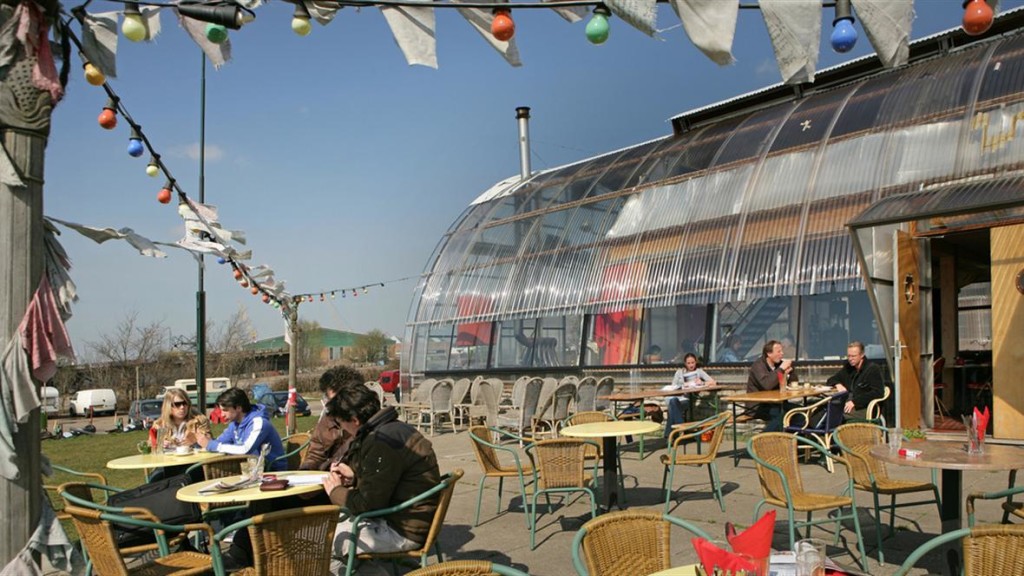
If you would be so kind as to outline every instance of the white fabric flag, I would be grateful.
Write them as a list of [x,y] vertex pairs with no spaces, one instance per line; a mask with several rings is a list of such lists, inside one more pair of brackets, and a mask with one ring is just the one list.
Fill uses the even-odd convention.
[[[551,8],[554,12],[570,23],[574,23],[581,20],[587,16],[589,10],[584,6],[572,6],[568,7],[561,7]],[[556,0],[541,0],[545,2],[558,1]]]
[[381,11],[390,27],[396,42],[402,51],[409,65],[420,65],[437,69],[435,24],[435,13],[432,7],[381,6]]
[[194,41],[206,55],[215,68],[218,68],[231,59],[231,49],[230,38],[219,44],[216,44],[208,40],[205,35],[206,23],[190,18],[183,16],[179,13],[178,15],[180,24]]
[[[506,42],[495,39],[491,31],[491,26],[494,16],[490,11],[477,8],[457,8],[458,12],[466,19],[489,44],[497,50],[508,63],[514,67],[522,66],[514,38]],[[450,0],[454,4],[458,4],[460,0]]]
[[97,243],[101,243],[113,239],[122,239],[126,241],[143,255],[149,257],[164,258],[168,255],[158,248],[153,241],[136,233],[130,228],[124,227],[117,230],[110,228],[98,228],[61,220],[53,217],[46,217],[50,220],[75,231]]
[[284,342],[288,344],[292,343],[291,325],[286,319],[284,322]]
[[84,11],[81,24],[82,30],[82,51],[88,60],[108,78],[116,78],[116,60],[118,37],[117,25],[118,21],[118,12],[89,13]]
[[24,187],[25,183],[21,178],[15,165],[8,153],[6,146],[0,141],[0,183],[10,187]]
[[732,64],[735,60],[731,52],[739,10],[739,2],[732,0],[671,0],[671,5],[680,19],[688,37],[703,53],[715,63],[723,66]]
[[605,4],[615,16],[648,35],[653,37],[656,32],[657,0],[605,0]]
[[908,61],[911,26],[914,17],[913,0],[853,0],[852,3],[864,31],[884,66],[892,68],[904,64]]
[[326,2],[318,0],[305,0],[303,3],[307,9],[311,17],[321,25],[327,25],[335,18],[336,14],[342,7],[335,2],[330,1]]
[[140,11],[147,31],[146,37],[146,41],[153,41],[161,32],[160,7],[151,6],[149,7],[140,7]]
[[820,0],[761,0],[759,4],[773,47],[783,81],[789,84],[796,84],[813,81],[817,62],[820,43],[822,13]]

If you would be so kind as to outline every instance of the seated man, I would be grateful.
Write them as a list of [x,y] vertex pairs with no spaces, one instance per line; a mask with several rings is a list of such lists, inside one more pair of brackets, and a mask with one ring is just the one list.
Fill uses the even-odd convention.
[[[440,480],[438,462],[431,443],[415,428],[398,420],[398,414],[393,407],[381,409],[377,395],[364,386],[349,386],[327,403],[327,415],[340,421],[342,429],[354,437],[343,462],[331,463],[329,476],[324,480],[324,488],[333,503],[344,507],[353,515],[394,506],[437,485]],[[414,549],[424,543],[437,506],[437,499],[431,499],[386,517],[369,519],[360,529],[357,545],[358,550],[381,552]],[[348,539],[353,529],[351,517],[344,516],[336,528],[331,572],[337,574],[344,571],[346,555],[350,553]]]
[[[717,382],[698,366],[698,361],[696,355],[692,353],[687,353],[684,358],[684,369],[677,370],[673,377],[672,387],[678,389],[688,386],[699,385],[713,385]],[[673,426],[685,422],[684,414],[689,403],[689,398],[685,396],[678,396],[667,399],[667,420],[664,434],[667,439],[670,434]]]
[[[283,445],[279,434],[267,418],[263,406],[258,404],[253,406],[245,392],[238,388],[231,388],[218,395],[217,404],[227,419],[229,425],[216,440],[206,433],[199,433],[196,437],[197,443],[208,451],[236,455],[259,455],[264,444],[269,444],[270,448],[267,459],[272,462],[284,453]],[[271,470],[278,471],[286,469],[287,462],[283,459],[271,464]]]
[[299,466],[299,470],[315,470],[328,471],[331,462],[340,462],[348,449],[352,436],[344,431],[340,421],[326,413],[326,404],[346,386],[364,386],[364,378],[360,373],[347,366],[338,366],[325,371],[319,379],[319,385],[325,408],[311,433],[309,450]]
[[852,341],[847,348],[847,361],[841,369],[827,380],[827,384],[836,388],[837,392],[850,392],[844,407],[844,422],[853,419],[865,419],[867,406],[871,401],[882,397],[885,391],[883,374],[880,366],[866,360],[864,353],[864,345],[859,341]]
[[[793,369],[791,360],[783,359],[783,346],[779,341],[769,340],[763,348],[761,356],[751,364],[748,373],[748,380],[746,389],[748,393],[770,390],[777,390],[786,383]],[[753,416],[766,422],[764,432],[777,432],[782,430],[782,415],[787,407],[780,404],[770,403],[764,403],[753,406]]]

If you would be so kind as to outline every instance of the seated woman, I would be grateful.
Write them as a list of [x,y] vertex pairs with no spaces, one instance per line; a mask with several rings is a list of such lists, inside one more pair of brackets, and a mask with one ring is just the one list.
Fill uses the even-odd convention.
[[[696,355],[692,353],[687,353],[684,358],[684,368],[676,371],[673,377],[672,387],[679,389],[689,385],[714,385],[715,381],[702,369],[698,367],[698,361]],[[664,435],[667,439],[670,434],[674,425],[682,424],[685,420],[684,414],[690,399],[686,395],[671,397],[668,400],[667,418]]]
[[[197,447],[197,433],[210,434],[210,422],[207,417],[193,410],[191,402],[187,394],[183,389],[175,388],[168,390],[165,394],[160,418],[155,421],[152,427],[156,431],[159,449],[172,450],[180,446]],[[183,473],[189,465],[182,465],[157,469],[150,477],[150,481]],[[199,477],[192,480],[202,480],[202,471],[198,470]]]

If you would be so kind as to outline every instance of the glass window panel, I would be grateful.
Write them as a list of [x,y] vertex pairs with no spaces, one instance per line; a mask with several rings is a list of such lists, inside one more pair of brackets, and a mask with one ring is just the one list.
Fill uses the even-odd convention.
[[695,353],[700,359],[702,355],[708,309],[707,305],[680,305],[647,309],[644,314],[642,341],[644,353],[641,357],[641,363],[649,364],[670,362],[676,364],[681,364],[686,353]]
[[798,107],[786,120],[772,144],[770,155],[797,147],[815,145],[820,142],[825,135],[838,108],[853,88],[846,88],[813,95],[799,103]]
[[430,327],[427,339],[425,370],[430,371],[448,370],[449,366],[449,356],[453,342],[453,326],[450,324]]
[[770,138],[775,134],[781,120],[789,114],[790,106],[776,106],[756,112],[744,121],[743,125],[736,129],[725,144],[720,155],[714,160],[716,167],[740,161],[756,159],[770,143]]
[[859,85],[837,119],[830,137],[834,139],[845,135],[868,130],[876,127],[878,115],[884,101],[893,85],[898,79],[898,74],[883,74],[872,78]]
[[1024,37],[1018,36],[1005,39],[993,54],[989,62],[983,78],[978,98],[979,105],[1008,96],[1019,97],[1024,90]]
[[799,340],[799,358],[811,360],[839,360],[845,358],[846,348],[851,341],[858,340],[864,344],[866,354],[869,358],[878,359],[885,357],[881,339],[867,293],[863,291],[815,295],[801,297],[801,306]]
[[958,321],[959,351],[992,351],[991,300],[991,282],[976,282],[963,287],[958,294]]
[[606,366],[636,364],[640,337],[640,326],[641,316],[639,308],[593,315],[588,318],[585,364],[593,366]]
[[498,322],[497,333],[497,340],[492,365],[497,368],[508,367],[530,367],[534,365],[535,352],[535,337],[537,333],[537,320],[532,318],[527,320],[506,320]]
[[540,337],[535,344],[535,366],[552,367],[577,366],[579,363],[582,322],[582,315],[550,317],[540,319]]
[[788,339],[789,343],[784,345],[791,354],[791,359],[795,354],[794,306],[799,302],[796,298],[786,296],[725,303],[717,306],[717,324],[715,328],[716,339],[713,343],[713,362],[725,363],[734,362],[749,363],[759,356],[763,347],[767,341]]
[[623,152],[600,178],[589,195],[593,197],[621,190],[632,185],[627,183],[636,172],[647,156],[663,142],[657,141],[638,146]]
[[710,126],[700,134],[699,138],[687,143],[678,156],[678,161],[665,173],[665,178],[670,178],[708,168],[711,164],[722,145],[746,116],[738,116],[733,118],[725,119]]

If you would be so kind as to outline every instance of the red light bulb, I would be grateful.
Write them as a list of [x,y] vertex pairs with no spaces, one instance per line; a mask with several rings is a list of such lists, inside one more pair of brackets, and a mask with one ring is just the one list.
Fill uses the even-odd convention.
[[508,9],[497,9],[494,11],[495,15],[491,27],[492,34],[494,38],[500,41],[507,41],[511,40],[515,32],[515,24]]
[[117,124],[117,115],[113,109],[105,107],[98,117],[98,122],[101,127],[108,130],[115,128]]
[[241,270],[235,269],[233,273],[233,275],[236,280],[240,280],[242,278],[242,274]]
[[968,0],[964,6],[964,14],[962,22],[962,27],[967,34],[973,36],[981,35],[989,29],[993,22],[994,12],[985,0]]
[[168,204],[171,200],[172,195],[171,190],[167,188],[162,188],[157,195],[157,199],[160,203],[164,204]]
[[257,295],[259,293],[259,289],[256,285],[252,286],[250,290],[253,295]]
[[262,299],[262,300],[264,303],[268,303],[270,302],[270,298],[268,294],[263,294]]
[[249,284],[247,280],[244,279],[240,281],[240,285],[244,288],[248,288],[249,286]]

